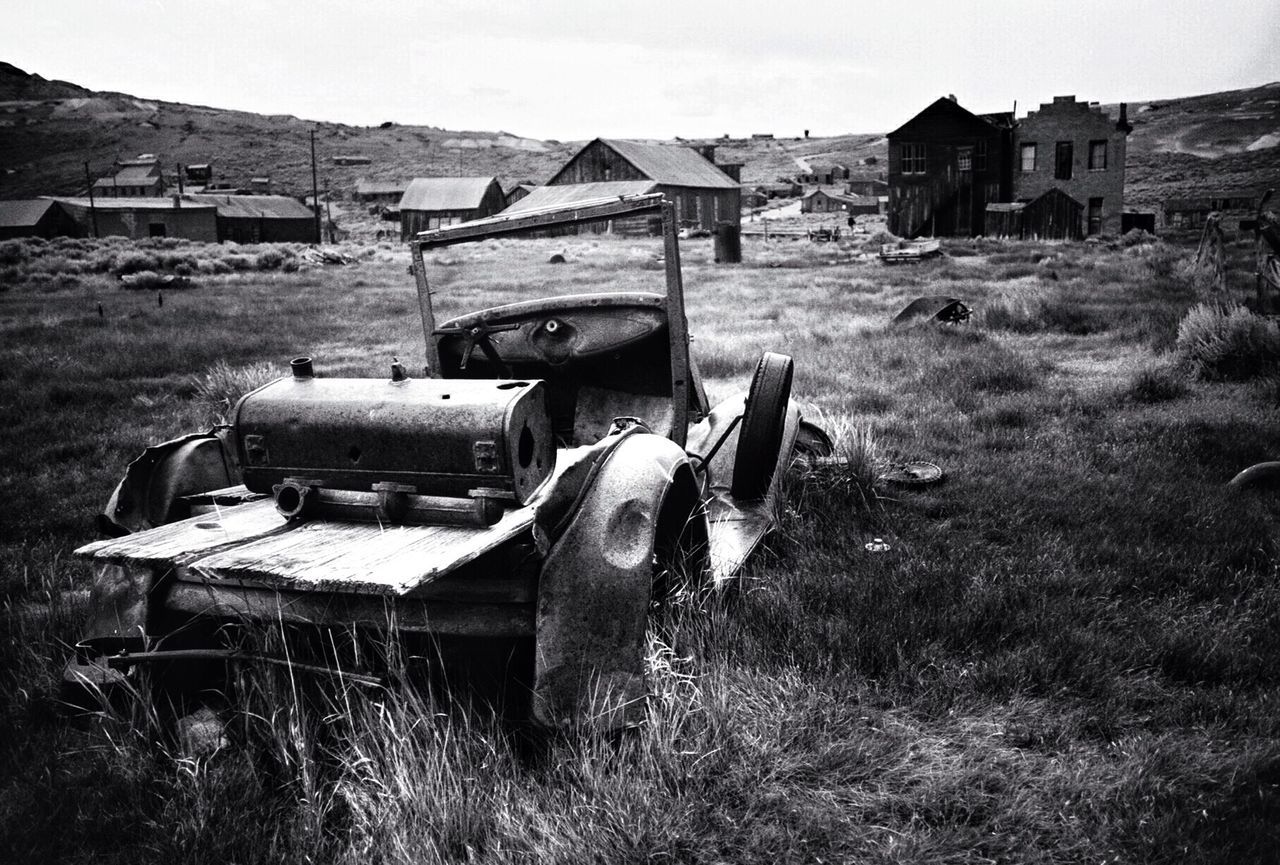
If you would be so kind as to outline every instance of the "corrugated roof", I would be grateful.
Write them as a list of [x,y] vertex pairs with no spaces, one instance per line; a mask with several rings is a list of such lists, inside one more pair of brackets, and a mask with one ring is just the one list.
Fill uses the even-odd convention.
[[314,214],[312,210],[297,200],[287,196],[273,195],[231,195],[191,194],[183,197],[187,201],[198,204],[211,205],[217,208],[218,216],[225,218],[281,218],[314,219]]
[[608,181],[600,182],[533,187],[528,194],[502,211],[503,215],[539,210],[547,208],[620,197],[626,195],[644,194],[654,190],[658,184],[653,181]]
[[605,145],[614,150],[646,176],[662,185],[704,188],[733,189],[740,185],[696,151],[688,147],[680,146],[640,143],[626,140],[598,139]]
[[43,217],[50,207],[54,206],[54,202],[45,198],[35,200],[10,200],[0,201],[0,227],[10,228],[15,227],[34,226]]
[[496,177],[443,177],[439,178],[414,178],[405,189],[399,205],[400,210],[435,211],[446,211],[469,210],[479,208],[490,185],[496,183]]

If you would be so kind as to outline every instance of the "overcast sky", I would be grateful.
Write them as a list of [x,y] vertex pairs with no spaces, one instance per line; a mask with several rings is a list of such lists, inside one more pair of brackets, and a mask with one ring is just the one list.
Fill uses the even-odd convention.
[[571,140],[595,137],[705,137],[769,132],[784,135],[887,131],[948,92],[973,111],[1026,110],[1060,93],[1100,102],[1135,101],[1205,93],[1280,81],[1280,4],[1274,0],[1123,0],[1038,0],[857,2],[554,0],[520,3],[485,0],[306,0],[302,2],[203,0],[7,0],[0,35],[0,59],[48,78],[151,98],[365,125],[390,121]]

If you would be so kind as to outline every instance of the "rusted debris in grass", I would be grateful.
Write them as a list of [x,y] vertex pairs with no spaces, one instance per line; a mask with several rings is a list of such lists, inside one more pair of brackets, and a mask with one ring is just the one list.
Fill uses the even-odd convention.
[[966,321],[971,315],[971,309],[959,299],[945,296],[923,296],[913,300],[895,316],[891,322],[891,326],[901,326],[919,321],[934,320],[951,324],[956,324]]

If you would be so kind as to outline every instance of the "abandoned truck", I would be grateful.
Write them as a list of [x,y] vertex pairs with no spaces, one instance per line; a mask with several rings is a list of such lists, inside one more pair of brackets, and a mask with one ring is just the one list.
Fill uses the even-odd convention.
[[[658,195],[642,195],[482,220],[420,233],[410,244],[427,350],[424,377],[412,377],[396,362],[385,379],[326,378],[307,357],[292,361],[292,374],[244,395],[227,425],[150,448],[130,465],[99,521],[109,538],[78,549],[95,567],[90,624],[66,670],[68,681],[107,682],[145,665],[173,679],[246,664],[288,665],[290,669],[377,682],[360,672],[245,648],[244,629],[361,629],[450,643],[453,652],[504,639],[524,648],[508,654],[506,674],[525,696],[517,713],[544,726],[588,722],[614,727],[638,719],[644,708],[644,641],[651,610],[671,594],[677,578],[704,586],[732,576],[772,526],[780,477],[797,452],[830,453],[830,442],[791,402],[792,359],[766,352],[745,395],[710,406],[690,352],[673,206]],[[624,217],[647,219],[663,233],[665,293],[580,294],[512,303],[437,322],[423,252],[452,244],[565,229]]]

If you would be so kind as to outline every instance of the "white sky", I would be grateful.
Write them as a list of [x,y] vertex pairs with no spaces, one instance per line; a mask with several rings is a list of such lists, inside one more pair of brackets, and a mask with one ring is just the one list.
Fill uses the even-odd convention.
[[454,129],[499,130],[540,138],[740,136],[760,131],[786,135],[889,131],[947,92],[973,111],[1027,110],[1059,93],[1099,102],[1132,101],[1207,93],[1280,81],[1280,4],[1274,0],[1069,0],[809,2],[805,0],[682,0],[551,0],[519,3],[490,0],[258,0],[1,0],[0,59],[38,75],[143,97],[365,125],[388,120]]

